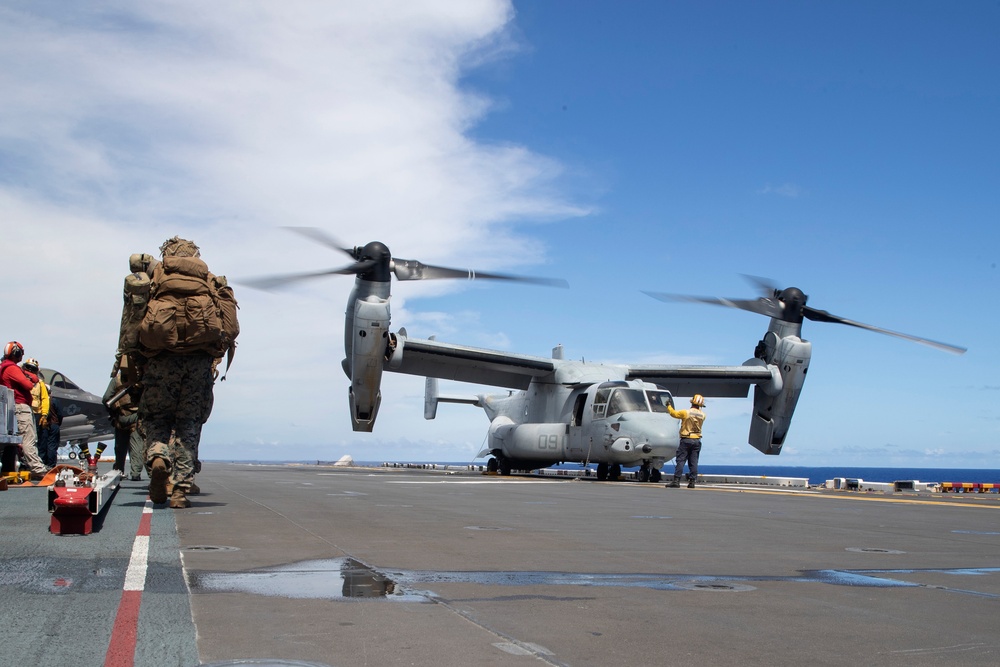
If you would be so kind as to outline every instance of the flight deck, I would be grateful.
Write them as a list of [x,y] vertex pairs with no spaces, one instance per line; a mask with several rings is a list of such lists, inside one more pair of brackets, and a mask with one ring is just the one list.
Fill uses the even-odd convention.
[[151,507],[144,483],[124,481],[88,536],[51,535],[44,489],[13,489],[0,493],[3,565],[0,584],[5,600],[4,653],[27,665],[190,666],[201,664],[318,665],[659,665],[680,663],[774,665],[888,665],[991,664],[1000,661],[1000,503],[999,495],[760,488],[718,484],[672,490],[658,484],[384,468],[209,463],[197,480],[203,491],[186,511]]

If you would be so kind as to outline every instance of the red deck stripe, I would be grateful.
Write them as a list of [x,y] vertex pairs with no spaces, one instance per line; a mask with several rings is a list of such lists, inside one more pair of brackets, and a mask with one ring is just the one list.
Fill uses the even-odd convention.
[[142,595],[142,591],[123,591],[122,599],[117,614],[111,634],[111,641],[104,662],[104,667],[133,667],[134,663],[137,635],[137,628]]
[[109,646],[105,658],[104,667],[134,667],[139,615],[144,587],[151,527],[152,509],[151,502],[147,499],[138,527],[126,576],[122,596],[111,633]]

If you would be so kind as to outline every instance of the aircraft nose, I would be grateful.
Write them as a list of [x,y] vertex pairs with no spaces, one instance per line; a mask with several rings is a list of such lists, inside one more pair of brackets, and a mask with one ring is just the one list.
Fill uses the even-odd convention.
[[648,446],[652,448],[673,445],[677,435],[678,429],[676,420],[666,415],[652,414],[630,414],[620,421],[619,435],[627,435],[635,441],[637,447]]

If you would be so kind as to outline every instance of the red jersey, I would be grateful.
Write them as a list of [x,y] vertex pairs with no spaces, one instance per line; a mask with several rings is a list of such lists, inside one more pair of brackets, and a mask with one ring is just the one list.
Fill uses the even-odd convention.
[[26,404],[30,406],[32,402],[31,391],[34,385],[17,364],[9,359],[4,359],[0,365],[0,385],[8,387],[13,390],[15,399],[15,404]]

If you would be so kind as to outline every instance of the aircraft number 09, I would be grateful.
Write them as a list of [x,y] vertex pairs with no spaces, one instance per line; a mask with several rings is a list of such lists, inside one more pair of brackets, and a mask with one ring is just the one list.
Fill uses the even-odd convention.
[[[560,450],[560,434],[543,435],[545,434],[539,436],[538,445],[538,450]],[[564,434],[561,437],[565,440],[568,436]]]

